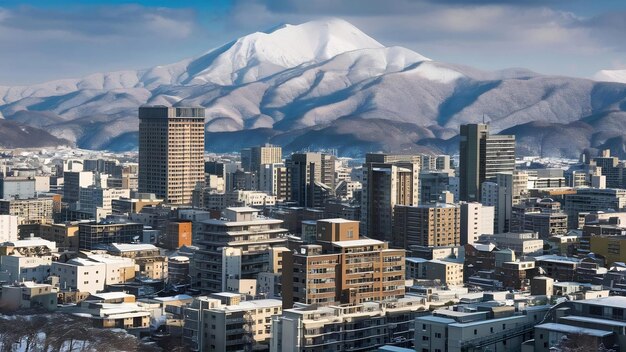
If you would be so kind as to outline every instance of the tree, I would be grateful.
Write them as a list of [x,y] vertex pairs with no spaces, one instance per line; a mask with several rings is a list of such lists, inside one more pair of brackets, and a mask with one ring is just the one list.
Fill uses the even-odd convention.
[[579,333],[571,334],[564,336],[559,343],[554,349],[554,352],[585,352],[589,351],[610,352],[616,352],[615,350],[606,348],[603,344],[597,345],[595,338]]

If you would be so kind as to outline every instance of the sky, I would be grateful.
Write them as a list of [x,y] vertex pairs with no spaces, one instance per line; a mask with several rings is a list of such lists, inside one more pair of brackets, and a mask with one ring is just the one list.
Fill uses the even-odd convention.
[[589,77],[600,69],[626,69],[626,1],[620,0],[384,0],[145,0],[132,2],[117,0],[88,0],[78,1],[56,0],[0,0],[0,86],[25,85],[63,78],[75,78],[98,72],[147,68],[197,56],[243,35],[285,23],[296,24],[320,18],[338,17],[348,21],[383,44],[404,46],[436,61],[462,64],[488,70],[522,67],[546,74]]

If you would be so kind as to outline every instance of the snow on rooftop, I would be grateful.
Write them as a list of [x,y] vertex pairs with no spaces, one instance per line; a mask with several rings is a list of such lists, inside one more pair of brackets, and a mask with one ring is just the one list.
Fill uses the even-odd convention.
[[614,332],[595,329],[585,328],[563,324],[555,323],[546,323],[535,326],[538,330],[539,328],[562,333],[571,334],[579,334],[592,336],[599,337],[609,336]]
[[159,250],[159,248],[151,244],[130,244],[114,243],[110,246],[120,252],[144,251],[155,251]]
[[340,247],[350,247],[365,246],[380,245],[384,243],[384,242],[378,240],[370,239],[359,239],[355,240],[341,241],[332,242],[333,245]]

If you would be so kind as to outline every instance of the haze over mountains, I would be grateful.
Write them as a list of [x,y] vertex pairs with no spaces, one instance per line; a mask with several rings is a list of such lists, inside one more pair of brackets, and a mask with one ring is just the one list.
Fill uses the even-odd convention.
[[[30,86],[0,87],[0,114],[7,120],[45,130],[82,148],[95,149],[126,150],[136,148],[138,123],[137,109],[141,104],[198,105],[206,107],[207,150],[219,152],[234,151],[242,147],[268,142],[282,145],[287,151],[336,147],[341,155],[358,155],[374,151],[401,152],[432,150],[455,152],[459,146],[456,137],[460,123],[489,121],[492,131],[517,134],[520,154],[575,157],[585,148],[611,148],[616,155],[626,157],[626,84],[565,77],[548,76],[521,69],[487,72],[459,65],[436,62],[406,48],[386,47],[343,20],[333,19],[279,27],[245,36],[196,58],[138,71],[124,71],[94,74],[83,78],[54,81]],[[620,80],[599,73],[598,80]]]

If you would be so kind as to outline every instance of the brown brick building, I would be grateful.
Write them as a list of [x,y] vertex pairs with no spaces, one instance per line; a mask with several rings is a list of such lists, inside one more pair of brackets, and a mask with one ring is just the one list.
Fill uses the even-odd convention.
[[342,219],[317,220],[316,244],[301,245],[296,252],[284,252],[282,286],[284,307],[291,308],[295,302],[308,304],[329,305],[337,303],[359,303],[369,301],[380,301],[404,296],[405,262],[405,251],[400,249],[388,249],[388,243],[373,239],[359,238],[359,222]]

